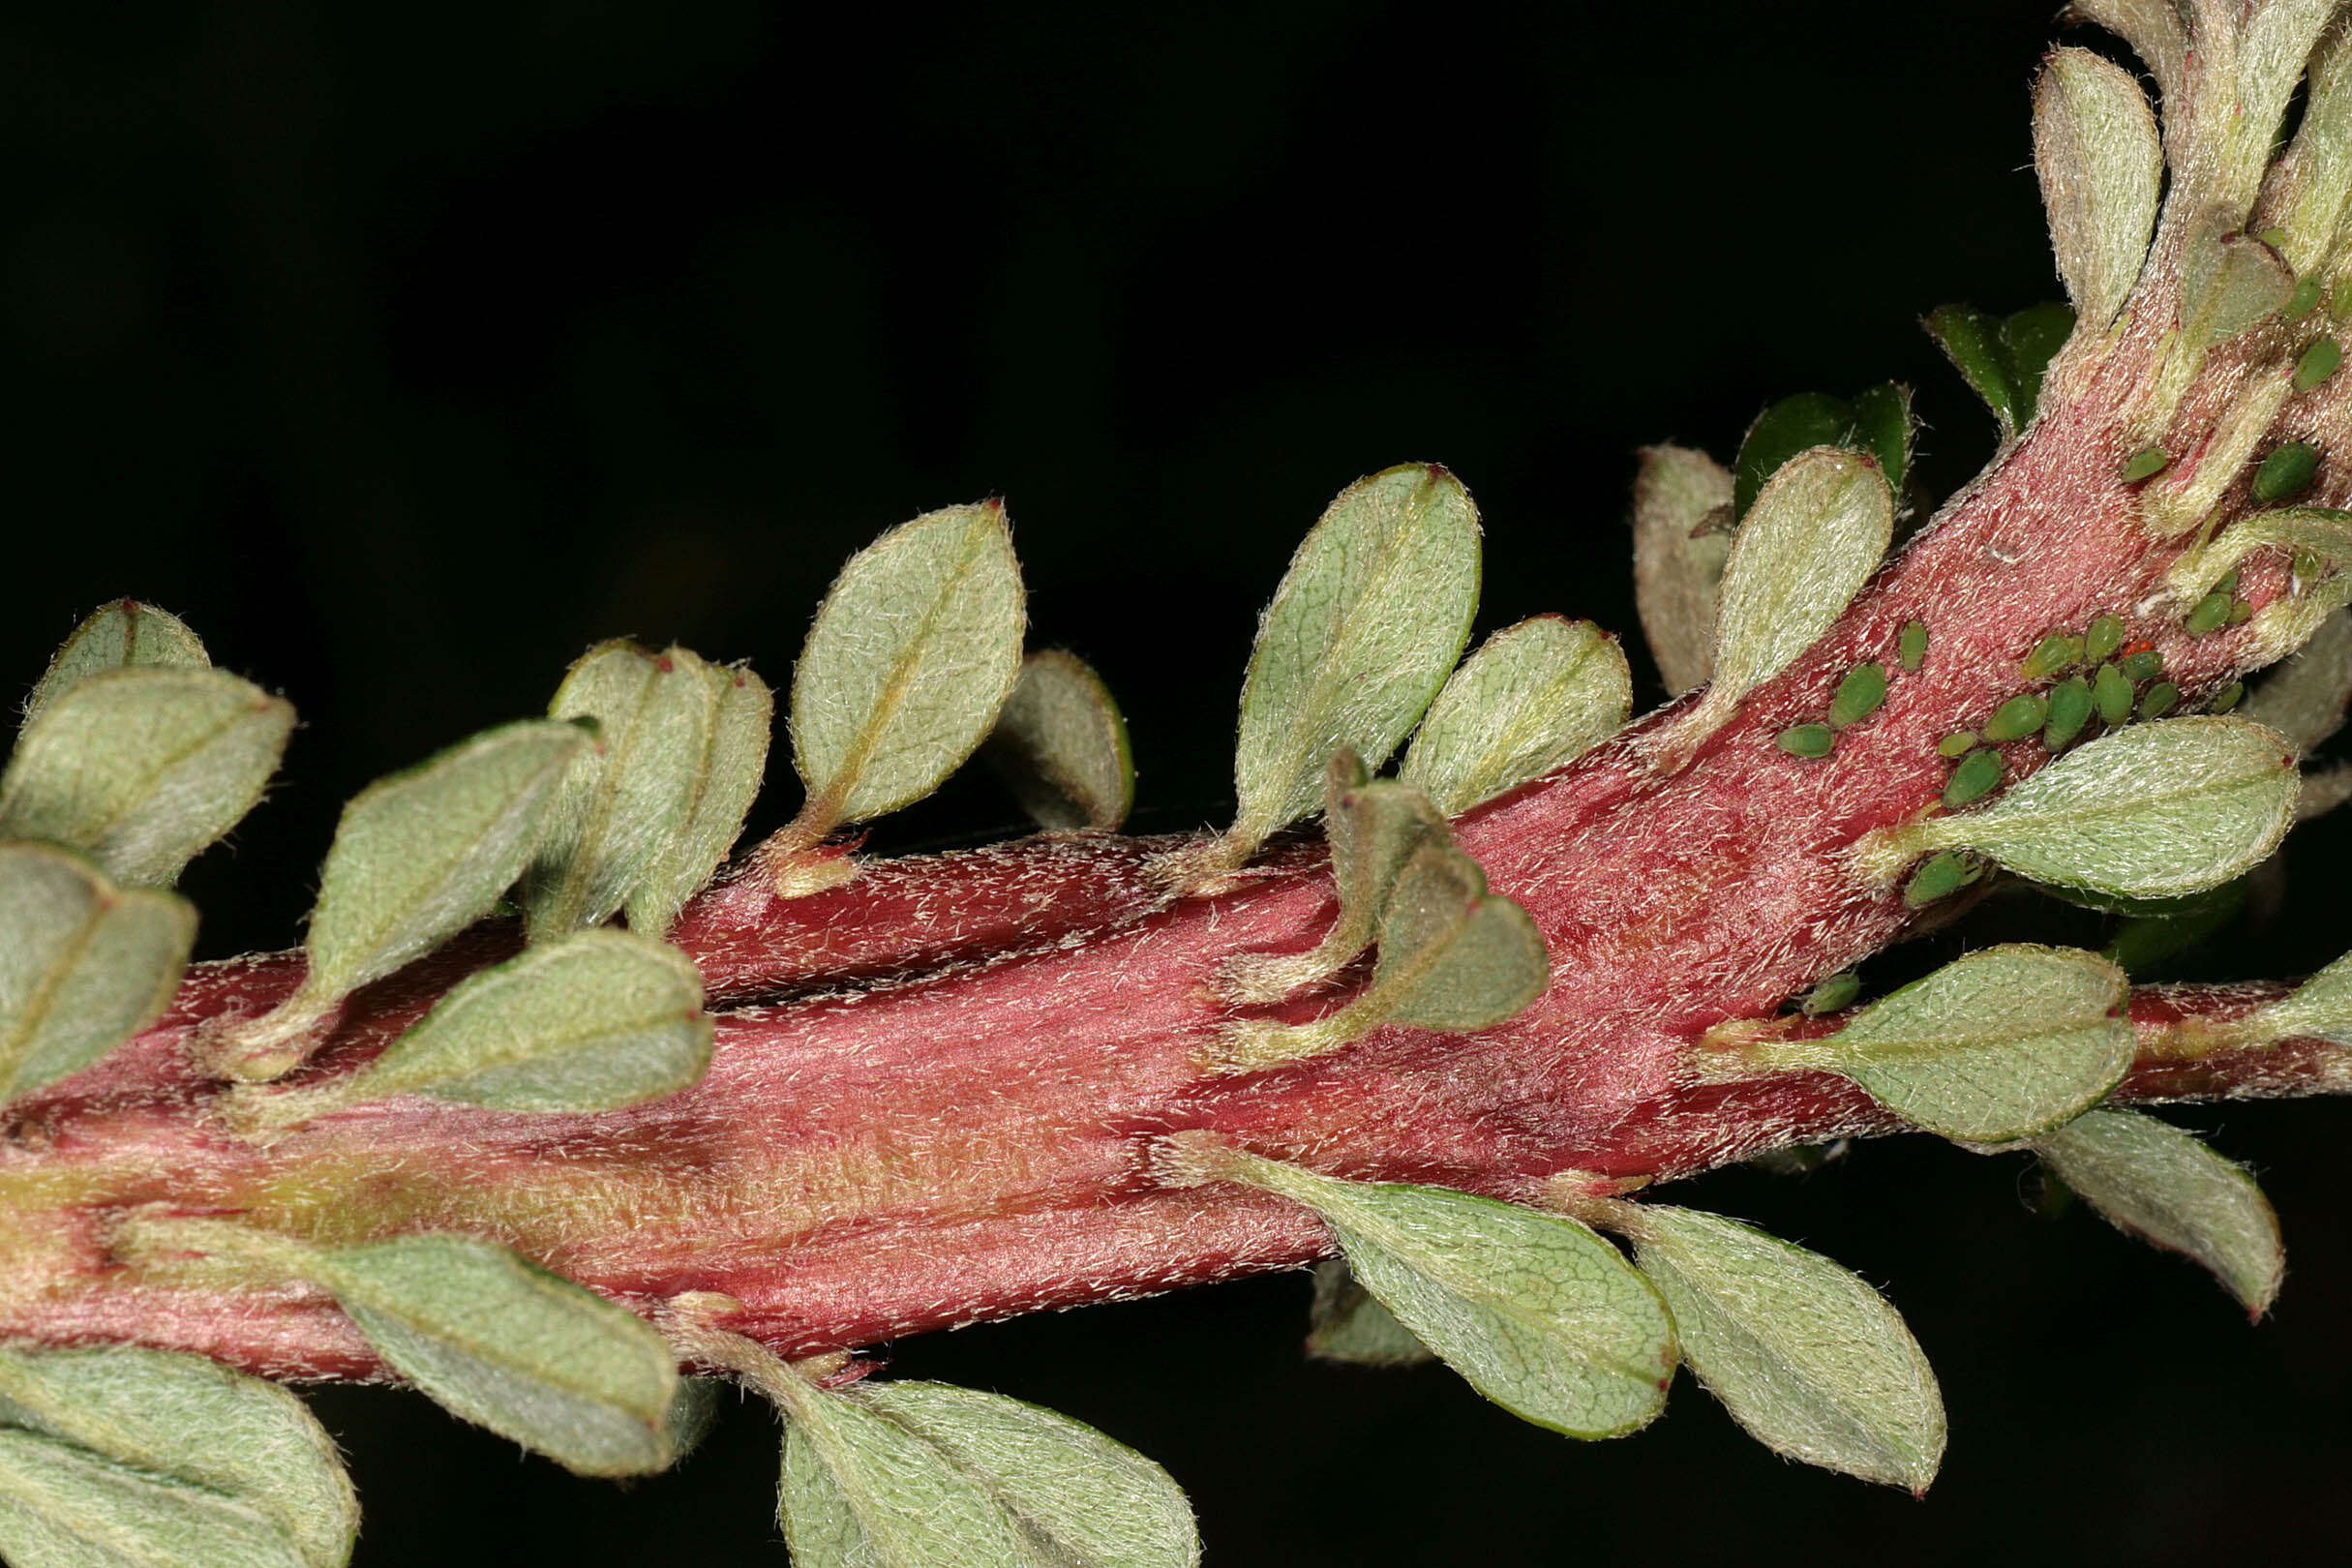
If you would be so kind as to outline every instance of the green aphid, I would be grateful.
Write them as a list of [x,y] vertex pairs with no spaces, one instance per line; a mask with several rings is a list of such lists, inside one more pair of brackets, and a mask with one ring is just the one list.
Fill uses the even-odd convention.
[[2259,232],[2257,236],[2264,244],[2275,249],[2281,247],[2286,243],[2287,237],[2286,230],[2280,226],[2272,226]]
[[2324,559],[2316,551],[2307,550],[2298,551],[2293,559],[2292,569],[2293,575],[2299,582],[2307,583],[2315,579],[2320,575],[2325,563]]
[[2258,501],[2273,502],[2287,498],[2308,488],[2315,478],[2320,456],[2318,450],[2307,442],[2294,441],[2277,447],[2259,466],[2253,483],[2253,493]]
[[2047,716],[2047,701],[2038,695],[2022,694],[2004,702],[1982,728],[1983,739],[1996,743],[2022,739],[2036,733],[2042,728]]
[[2233,625],[2242,623],[2250,618],[2254,612],[2253,606],[2247,601],[2241,599],[2233,601],[2227,618],[2227,623]]
[[1930,858],[1913,874],[1904,890],[1903,901],[1908,908],[1918,908],[1955,892],[1975,879],[1978,868],[1960,852],[1946,851]]
[[2291,322],[2299,320],[2318,304],[2324,291],[2319,280],[2307,277],[2300,281],[2281,314],[2284,320]]
[[2084,653],[2089,662],[2099,663],[2111,658],[2122,646],[2126,630],[2125,622],[2117,616],[2107,614],[2099,617],[2092,622],[2085,637]]
[[2117,666],[2126,678],[2136,681],[2154,678],[2163,674],[2163,661],[2160,652],[2152,648],[2144,648],[2126,656]]
[[2093,690],[2095,706],[2103,723],[2110,727],[2121,725],[2129,718],[2135,695],[2132,681],[2114,663],[2100,667]]
[[2000,752],[1990,749],[1978,749],[1968,754],[1951,772],[1943,795],[1943,802],[1948,808],[1957,809],[1981,798],[1999,785],[2004,774],[2004,763]]
[[1975,731],[1963,730],[1946,736],[1940,740],[1937,747],[1939,755],[1948,759],[1958,758],[1975,747],[1979,740]]
[[1803,723],[1784,729],[1777,737],[1778,743],[1783,750],[1798,757],[1817,758],[1828,755],[1835,744],[1835,733],[1828,725],[1818,723]]
[[1830,706],[1828,719],[1830,724],[1842,728],[1858,722],[1876,710],[1884,702],[1887,687],[1886,674],[1883,665],[1872,661],[1855,667],[1841,681]]
[[2210,710],[2215,713],[2226,713],[2235,708],[2245,696],[2246,687],[2243,681],[2233,681],[2214,695],[2210,705]]
[[2090,684],[2080,674],[2069,677],[2053,688],[2048,697],[2046,722],[2041,735],[2044,748],[2054,752],[2071,742],[2087,725],[2094,710],[2094,699]]
[[2172,681],[2159,681],[2148,688],[2142,696],[2138,709],[2139,718],[2151,720],[2162,717],[2176,707],[2180,698],[2180,689]]
[[2020,668],[2023,678],[2028,680],[2039,680],[2077,662],[2083,657],[2085,647],[2084,639],[2066,632],[2052,632],[2040,640]]
[[2169,466],[2170,459],[2163,447],[2152,445],[2132,454],[2124,464],[2119,476],[2124,484],[2135,483],[2153,477]]
[[1929,646],[1929,632],[1923,621],[1914,619],[1905,623],[1900,632],[1898,642],[1898,656],[1903,669],[1908,673],[1915,673],[1920,669]]
[[2311,343],[2299,358],[2293,374],[2292,384],[2298,393],[2308,392],[2332,377],[2342,362],[2342,348],[2334,339],[2320,338]]
[[2227,623],[2233,600],[2230,594],[2217,589],[2207,594],[2194,606],[2186,618],[2185,628],[2190,636],[2203,636],[2218,629]]
[[1850,1005],[1860,991],[1859,977],[1850,970],[1825,978],[1808,992],[1799,1005],[1805,1016],[1815,1016],[1839,1010]]

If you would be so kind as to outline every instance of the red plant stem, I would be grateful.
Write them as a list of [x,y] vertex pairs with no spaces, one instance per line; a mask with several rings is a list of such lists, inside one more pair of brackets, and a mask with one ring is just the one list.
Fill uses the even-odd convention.
[[[2190,639],[2158,589],[2178,547],[2150,541],[2116,472],[2128,449],[2134,352],[2119,351],[1875,582],[1822,640],[1670,774],[1652,766],[1654,715],[1562,772],[1462,818],[1457,838],[1535,919],[1553,960],[1545,997],[1509,1024],[1462,1038],[1385,1028],[1332,1055],[1242,1078],[1208,1075],[1199,1053],[1231,1015],[1210,981],[1234,953],[1312,947],[1333,913],[1319,854],[1298,842],[1232,892],[1168,903],[1143,869],[1153,845],[1105,837],[1052,838],[871,868],[842,888],[783,903],[747,879],[707,892],[674,931],[725,1005],[714,1066],[700,1086],[655,1104],[595,1117],[505,1116],[408,1097],[334,1113],[261,1148],[228,1131],[184,1048],[197,1024],[262,1010],[299,978],[289,954],[199,967],[164,1021],[103,1064],[19,1107],[0,1158],[0,1332],[56,1343],[117,1339],[197,1349],[275,1375],[368,1375],[375,1361],[326,1300],[305,1290],[166,1286],[111,1259],[110,1225],[140,1206],[226,1213],[329,1244],[431,1228],[488,1234],[642,1310],[683,1290],[722,1291],[746,1305],[731,1327],[796,1357],[971,1321],[1292,1266],[1326,1251],[1321,1225],[1284,1201],[1235,1189],[1163,1190],[1150,1169],[1157,1135],[1194,1127],[1335,1173],[1524,1196],[1557,1171],[1671,1179],[1785,1144],[1898,1129],[1855,1088],[1813,1072],[1703,1086],[1685,1070],[1696,1041],[1716,1023],[1759,1016],[1894,940],[1912,918],[1895,891],[1860,881],[1845,855],[1860,834],[1933,809],[1948,769],[1934,745],[2023,686],[2018,664],[2045,632],[2121,614],[2192,701],[2252,661],[2246,627]],[[2320,1040],[2179,1060],[2181,1016],[2229,1017],[2261,992],[2144,991],[2133,1002],[2144,1052],[2122,1100],[2337,1091],[2347,1057]],[[511,949],[512,933],[488,928],[347,1004],[315,1073],[339,1072],[380,1047],[462,973]],[[1820,760],[1783,753],[1777,731],[1821,716],[1845,671],[1875,658],[1895,675],[1885,705]],[[2186,466],[2235,373],[2216,370],[2167,439]],[[2284,560],[2250,558],[2239,592],[2259,607],[2289,589]],[[1900,673],[1897,633],[1915,618],[1932,633],[1923,669]],[[2031,740],[2006,747],[2012,780],[2043,759]],[[1303,1018],[1334,1005],[1329,993],[1272,1010]]]

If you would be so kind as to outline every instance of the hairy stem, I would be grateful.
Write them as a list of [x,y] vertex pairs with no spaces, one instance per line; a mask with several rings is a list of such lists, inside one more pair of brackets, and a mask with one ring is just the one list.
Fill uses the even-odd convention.
[[[1327,1251],[1320,1223],[1292,1204],[1227,1187],[1175,1191],[1152,1177],[1154,1141],[1173,1130],[1209,1129],[1252,1151],[1348,1176],[1428,1180],[1510,1197],[1566,1171],[1624,1182],[1677,1177],[1786,1144],[1899,1129],[1856,1088],[1813,1072],[1705,1084],[1687,1066],[1708,1029],[1759,1017],[1895,939],[1916,914],[1849,859],[1857,838],[1935,809],[1949,767],[1935,745],[2021,688],[2020,662],[2046,632],[2119,614],[2191,702],[2263,660],[2251,623],[2190,637],[2162,578],[2193,537],[2153,540],[2118,470],[2138,443],[2133,399],[2152,346],[2126,341],[2074,376],[2053,410],[1858,597],[1828,634],[1664,773],[1649,753],[1669,708],[1555,774],[1460,819],[1457,839],[1534,919],[1553,955],[1551,988],[1512,1022],[1466,1037],[1385,1027],[1334,1053],[1236,1077],[1204,1070],[1204,1052],[1237,1015],[1299,1022],[1344,1005],[1360,979],[1268,1009],[1233,1009],[1215,981],[1237,954],[1312,949],[1334,916],[1320,854],[1292,841],[1218,895],[1170,901],[1148,865],[1171,844],[1070,835],[866,868],[851,882],[787,902],[754,874],[706,891],[674,928],[722,1006],[714,1065],[696,1088],[645,1107],[590,1117],[503,1115],[409,1097],[347,1107],[257,1145],[231,1131],[188,1048],[201,1027],[263,1012],[299,983],[297,955],[202,966],[161,1024],[98,1067],[19,1106],[0,1161],[0,1332],[56,1342],[118,1339],[196,1349],[277,1375],[370,1375],[375,1360],[325,1297],[291,1287],[216,1292],[152,1284],[112,1251],[126,1216],[221,1214],[317,1243],[442,1229],[491,1236],[645,1312],[685,1292],[721,1292],[742,1304],[728,1328],[796,1357],[929,1329],[1296,1265]],[[2316,1040],[2254,1050],[2198,1050],[2196,1022],[2232,1016],[2265,992],[2152,990],[2134,999],[2142,1054],[2123,1100],[2338,1091],[2347,1053]],[[307,1078],[347,1071],[470,969],[512,950],[513,931],[491,926],[346,1003]],[[1774,742],[1782,728],[1818,717],[1846,670],[1892,657],[1903,625],[1929,627],[1927,658],[1824,758],[1794,757]],[[2166,444],[2192,456],[2246,372],[2215,365],[2183,405]],[[2264,551],[2243,564],[2239,593],[2258,609],[2291,590],[2287,561]],[[2326,392],[2288,405],[2299,432],[2340,420]],[[2012,782],[2042,758],[2032,740],[2005,748]]]

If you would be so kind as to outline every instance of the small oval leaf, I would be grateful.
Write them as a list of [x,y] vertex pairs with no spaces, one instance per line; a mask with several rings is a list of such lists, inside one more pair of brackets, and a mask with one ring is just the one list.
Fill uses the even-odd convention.
[[1163,1469],[1137,1452],[1067,1416],[1021,1401],[935,1382],[895,1381],[859,1386],[846,1395],[932,1446],[962,1473],[980,1483],[1014,1519],[1042,1560],[1074,1568],[1189,1568],[1199,1561],[1200,1548],[1191,1507]]
[[170,1001],[193,946],[196,922],[196,910],[176,895],[150,890],[119,890],[78,856],[47,845],[0,843],[0,1103],[76,1072],[157,1019]]
[[1029,1568],[1034,1562],[1015,1523],[979,1480],[958,1468],[942,1450],[860,1401],[812,1390],[793,1402],[783,1443],[778,1517],[793,1562],[803,1568]]
[[1748,691],[1780,672],[1826,630],[1878,565],[1891,538],[1891,502],[1881,471],[1873,462],[1848,450],[1817,447],[1787,462],[1764,486],[1736,534],[1726,563],[1719,601],[1714,690]]
[[674,1361],[658,1331],[624,1309],[504,1248],[470,1236],[426,1235],[316,1253],[304,1275],[334,1293],[347,1314],[391,1367],[444,1407],[586,1475],[630,1475],[661,1470],[673,1460],[670,1418],[678,1384]]
[[1982,399],[1995,415],[2005,438],[2013,436],[2031,417],[2001,344],[1999,319],[1972,305],[1954,304],[1936,308],[1922,323],[1970,386]]
[[2056,49],[2048,59],[2035,96],[2035,159],[2059,266],[2081,321],[2089,331],[2102,331],[2119,312],[2139,275],[2156,219],[2164,164],[2156,121],[2132,75],[2088,50],[2071,46]]
[[1106,685],[1091,667],[1068,650],[1047,649],[1029,656],[981,753],[1034,820],[1043,829],[1115,830],[1125,820],[1133,800],[1133,770],[1126,723]]
[[620,909],[687,824],[707,781],[718,701],[707,664],[687,649],[674,648],[658,656],[624,641],[597,646],[573,665],[549,707],[551,719],[594,721],[595,741],[577,754],[548,810],[548,825],[523,882],[522,902],[532,941],[601,923]]
[[140,666],[88,674],[57,693],[26,726],[0,781],[0,835],[51,840],[87,851],[115,879],[139,886],[169,886],[193,857],[224,834],[253,807],[279,765],[295,717],[291,706],[246,681],[217,670]]
[[701,974],[681,952],[651,938],[618,930],[589,930],[529,949],[518,957],[467,978],[348,1082],[329,1085],[337,1103],[355,1103],[392,1094],[420,1093],[505,1111],[588,1113],[639,1103],[678,1092],[698,1080],[709,1062],[715,1025],[702,1010]]
[[1249,1155],[1229,1154],[1231,1176],[1312,1207],[1330,1226],[1357,1279],[1413,1334],[1489,1399],[1534,1424],[1583,1438],[1613,1436],[1645,1424],[1662,1408],[1675,1361],[1671,1324],[1657,1293],[1612,1246],[1580,1221],[1454,1191],[1423,1186],[1347,1182]]
[[2352,32],[2337,28],[2322,40],[2308,61],[2308,80],[2305,109],[2293,142],[2267,179],[2262,210],[2276,217],[2284,236],[2279,251],[2298,275],[2319,276],[2338,237],[2348,198],[2352,198]]
[[1945,1413],[1934,1372],[1899,1314],[1866,1282],[1821,1255],[1725,1218],[1691,1210],[1643,1205],[1630,1230],[1642,1269],[1666,1300],[1687,1365],[1753,1436],[1789,1458],[1919,1493],[1933,1480],[1946,1441]]
[[1225,842],[1228,858],[1238,864],[1271,832],[1320,804],[1324,762],[1342,747],[1353,748],[1369,767],[1378,768],[1430,705],[1465,645],[1477,599],[1480,568],[1479,524],[1467,492],[1454,476],[1436,466],[1407,465],[1361,480],[1337,498],[1298,550],[1260,624],[1243,693],[1236,759],[1237,820]]
[[211,664],[201,640],[177,618],[152,605],[126,598],[100,608],[83,620],[61,646],[24,705],[26,723],[39,715],[62,691],[86,676],[132,665],[205,669]]
[[1447,818],[1565,765],[1623,726],[1630,709],[1631,675],[1621,649],[1590,623],[1546,615],[1523,621],[1492,635],[1459,669],[1432,704],[1399,771],[1400,782],[1421,790]]
[[1858,851],[1865,864],[1905,863],[1922,853],[1954,848],[1974,849],[2032,880],[2126,897],[2154,898],[2194,892],[2234,878],[2268,857],[2294,819],[2298,781],[2292,751],[2275,732],[2236,717],[2194,716],[2132,726],[2080,746],[2030,776],[1979,810],[1935,819],[1866,839]]
[[0,1553],[14,1568],[312,1568],[276,1521],[220,1493],[107,1462],[74,1444],[17,1430],[0,1429]]
[[1676,696],[1708,680],[1712,666],[1716,595],[1732,535],[1733,473],[1698,450],[1671,445],[1642,448],[1633,499],[1636,598],[1644,638],[1669,694]]
[[649,936],[664,935],[686,901],[709,883],[740,833],[746,814],[762,783],[770,741],[773,698],[767,684],[745,665],[714,665],[697,660],[697,671],[708,690],[711,715],[705,732],[705,747],[690,803],[633,885],[624,905],[630,928]]
[[2352,954],[2344,955],[2310,977],[2285,997],[2257,1009],[2225,1027],[2233,1038],[2266,1042],[2308,1034],[2342,1043],[2352,1040]]
[[346,804],[323,867],[306,942],[309,968],[300,988],[273,1012],[222,1031],[220,1064],[235,1077],[261,1079],[278,1076],[304,1054],[291,1042],[351,990],[397,970],[484,915],[523,871],[542,825],[544,810],[588,735],[573,724],[533,720],[490,729],[410,769],[377,780]]
[[2182,1252],[2206,1267],[2257,1317],[2267,1311],[2280,1283],[2285,1264],[2277,1217],[2250,1174],[2190,1135],[2155,1118],[2127,1111],[2097,1109],[2034,1141],[2035,1152],[2077,1193],[2119,1228],[2162,1248]]
[[1317,1359],[1375,1366],[1413,1366],[1434,1359],[1432,1351],[1400,1323],[1392,1312],[1360,1284],[1342,1259],[1326,1259],[1316,1265],[1307,1352]]
[[1473,859],[1445,843],[1430,842],[1414,852],[1390,895],[1380,929],[1380,953],[1372,983],[1383,1022],[1461,1033],[1490,1027],[1519,1012],[1541,995],[1549,980],[1549,953],[1529,915],[1512,899],[1487,892],[1484,873]]
[[2044,1131],[2080,1114],[2106,1095],[2133,1060],[2133,1034],[2128,1020],[2119,1015],[2129,986],[2119,968],[2090,952],[2014,944],[1975,951],[1861,1010],[1836,1035],[1772,1051],[1795,1065],[1817,1066],[1846,1075],[1905,1120],[1947,1138],[1977,1143],[2006,1142]]
[[931,793],[982,741],[1012,687],[1019,670],[1025,612],[1019,572],[1002,506],[992,501],[931,512],[890,530],[844,565],[818,612],[794,673],[790,724],[797,764],[810,799],[802,814],[818,838],[839,823],[860,821],[899,808]]
[[2268,726],[2283,736],[2300,756],[2306,756],[2343,727],[2348,703],[2352,703],[2352,613],[2337,611],[2328,617],[2296,655],[2277,667],[2252,691],[2240,714],[2246,720]]
[[1372,944],[1387,912],[1391,894],[1411,857],[1428,841],[1451,842],[1441,816],[1418,790],[1395,780],[1368,780],[1352,751],[1342,750],[1328,769],[1325,818],[1339,914],[1318,946],[1303,953],[1244,953],[1226,965],[1223,989],[1232,1000],[1268,1003],[1335,975]]
[[201,1357],[126,1345],[56,1351],[0,1350],[0,1420],[78,1445],[98,1458],[224,1494],[274,1523],[309,1568],[337,1568],[347,1559],[358,1524],[358,1506],[332,1441],[299,1398],[270,1382],[241,1374]]

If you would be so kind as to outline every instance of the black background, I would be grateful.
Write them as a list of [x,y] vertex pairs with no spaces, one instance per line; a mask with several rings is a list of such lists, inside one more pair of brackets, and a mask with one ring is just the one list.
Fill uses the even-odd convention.
[[[0,666],[27,684],[75,618],[109,595],[148,596],[190,618],[222,663],[285,688],[306,720],[270,805],[189,875],[211,954],[291,941],[339,801],[365,781],[485,724],[535,710],[585,644],[619,632],[751,661],[781,682],[822,587],[849,551],[920,509],[1004,495],[1028,570],[1035,636],[1096,660],[1131,715],[1147,829],[1205,825],[1225,812],[1232,708],[1255,610],[1328,496],[1365,470],[1428,457],[1466,476],[1490,524],[1485,628],[1555,608],[1632,631],[1623,502],[1635,445],[1673,437],[1725,452],[1767,398],[1898,377],[1918,387],[1924,475],[1940,495],[1989,452],[1992,430],[1915,323],[1947,298],[2009,310],[2054,293],[2029,164],[2027,82],[2053,27],[2045,3],[1563,5],[1545,20],[1378,4],[813,14],[721,1],[309,7],[244,0],[168,12],[17,8],[0,26],[0,483],[8,488]],[[1215,1564],[1523,1564],[1842,1555],[2128,1561],[2316,1555],[2352,1523],[2341,1480],[2352,1280],[2337,1193],[2347,1110],[2324,1103],[2184,1113],[2266,1174],[2297,1264],[2274,1321],[2254,1330],[2190,1267],[2128,1244],[2081,1212],[2040,1221],[2022,1162],[1902,1139],[1794,1183],[1735,1170],[1695,1185],[1691,1200],[1758,1220],[1885,1283],[1942,1371],[1953,1424],[1950,1462],[1927,1502],[1783,1464],[1685,1382],[1667,1420],[1631,1440],[1582,1447],[1516,1424],[1439,1371],[1379,1375],[1299,1361],[1306,1281],[1294,1276],[902,1344],[898,1369],[1036,1398],[1138,1444],[1192,1490]],[[679,1472],[627,1489],[572,1480],[402,1394],[323,1394],[369,1505],[361,1564],[773,1562],[771,1424],[746,1405]],[[2195,974],[2308,970],[2340,950],[2341,825],[2299,832],[2275,919],[2209,949]],[[896,850],[1010,830],[1010,807],[980,777],[881,829]],[[790,812],[780,780],[753,829]]]

